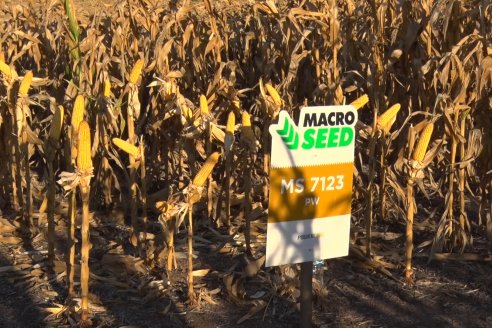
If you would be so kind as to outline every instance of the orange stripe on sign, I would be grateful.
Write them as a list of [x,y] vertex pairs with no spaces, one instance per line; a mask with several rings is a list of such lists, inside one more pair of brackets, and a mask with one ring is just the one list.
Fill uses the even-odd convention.
[[351,214],[351,206],[353,171],[354,170],[353,163],[342,163],[336,164],[313,166],[281,168],[272,168],[270,172],[270,180],[269,223],[319,218],[347,214]]

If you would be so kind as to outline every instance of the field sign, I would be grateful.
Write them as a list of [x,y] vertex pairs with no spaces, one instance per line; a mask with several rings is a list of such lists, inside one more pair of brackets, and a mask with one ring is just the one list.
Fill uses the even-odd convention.
[[357,111],[351,106],[318,106],[302,108],[297,126],[285,110],[280,112],[278,123],[270,126],[269,130],[272,137],[269,213],[267,232],[266,266],[272,266],[304,262],[344,256],[348,255],[352,190],[355,132],[354,126],[357,121]]

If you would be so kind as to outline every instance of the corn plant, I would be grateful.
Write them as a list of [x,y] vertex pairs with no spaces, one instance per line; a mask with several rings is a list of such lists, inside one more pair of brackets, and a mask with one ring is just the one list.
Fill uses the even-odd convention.
[[77,169],[80,176],[79,188],[82,201],[82,219],[81,234],[82,238],[81,255],[81,272],[80,276],[81,282],[81,311],[82,309],[81,319],[83,322],[88,320],[88,305],[89,283],[89,262],[90,236],[89,232],[90,226],[89,198],[90,192],[90,182],[93,172],[91,153],[91,138],[89,125],[86,121],[82,121],[79,126],[78,137],[77,160]]
[[412,285],[412,277],[413,271],[412,266],[413,244],[413,228],[415,208],[414,189],[415,180],[417,179],[418,175],[428,164],[423,161],[426,154],[428,145],[434,128],[434,123],[431,122],[426,124],[420,136],[417,144],[414,150],[410,161],[409,162],[409,173],[407,183],[407,214],[406,237],[405,260],[405,276],[408,282]]
[[215,152],[209,156],[193,180],[189,187],[188,194],[188,298],[191,302],[195,302],[195,296],[193,284],[193,206],[201,197],[201,190],[212,172],[219,159],[220,155],[218,152]]

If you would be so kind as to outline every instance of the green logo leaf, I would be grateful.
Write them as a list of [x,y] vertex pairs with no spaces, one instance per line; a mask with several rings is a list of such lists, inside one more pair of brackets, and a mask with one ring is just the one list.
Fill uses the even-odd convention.
[[297,127],[293,124],[292,124],[290,119],[288,116],[284,116],[284,119],[283,128],[279,130],[276,130],[279,135],[288,148],[289,149],[294,150],[298,148],[299,142],[299,134],[297,130]]

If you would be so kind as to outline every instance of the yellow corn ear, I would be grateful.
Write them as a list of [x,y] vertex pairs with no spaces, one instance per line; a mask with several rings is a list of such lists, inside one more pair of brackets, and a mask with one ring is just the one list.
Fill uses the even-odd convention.
[[164,87],[164,99],[166,100],[170,100],[173,96],[175,94],[178,92],[178,88],[176,82],[173,80],[169,81],[171,82],[165,82]]
[[160,212],[163,213],[165,213],[169,211],[172,207],[170,204],[165,201],[157,201],[155,204],[156,209]]
[[231,111],[228,115],[227,123],[226,128],[226,132],[229,133],[234,134],[235,126],[235,115],[233,111]]
[[33,76],[33,75],[32,71],[27,71],[20,85],[19,90],[19,96],[27,96],[29,88],[30,88],[32,82]]
[[401,105],[397,103],[391,107],[381,115],[378,117],[377,122],[380,128],[385,129],[389,131],[390,128],[396,118],[396,116],[399,111],[401,107]]
[[3,60],[0,60],[0,72],[4,74],[6,77],[11,78],[12,76],[12,72],[10,66],[6,64]]
[[245,127],[251,127],[251,121],[249,113],[245,111],[243,111],[242,114],[242,126]]
[[104,97],[109,98],[111,94],[111,84],[109,79],[106,79],[104,82]]
[[42,214],[46,212],[48,202],[48,198],[46,196],[44,197],[39,209],[39,213]]
[[55,112],[51,123],[49,135],[49,139],[52,143],[56,143],[59,140],[63,124],[64,114],[64,110],[63,106],[60,105]]
[[201,95],[199,100],[200,106],[200,111],[202,116],[205,116],[209,114],[209,109],[207,99],[205,95]]
[[361,109],[363,107],[368,103],[369,99],[368,95],[366,94],[363,95],[355,100],[351,103],[349,104],[351,105],[357,110]]
[[112,140],[113,142],[116,146],[130,155],[135,156],[133,157],[138,157],[140,153],[139,149],[135,146],[126,141],[119,138],[113,138]]
[[242,121],[241,136],[243,141],[248,148],[252,151],[256,151],[256,140],[251,124],[251,119],[249,113],[245,112],[242,112]]
[[236,110],[240,110],[240,100],[237,98],[232,101],[233,106]]
[[218,152],[213,152],[207,159],[202,167],[197,174],[193,180],[193,185],[200,187],[204,185],[205,181],[207,180],[213,169],[217,163],[220,156]]
[[265,86],[268,93],[272,98],[276,106],[282,106],[282,100],[278,92],[277,91],[271,84],[267,83]]
[[412,159],[416,161],[422,161],[424,158],[427,151],[428,144],[429,144],[432,133],[433,133],[434,123],[430,123],[425,126],[425,127],[421,133],[419,140],[415,149],[413,153]]
[[78,132],[80,122],[82,121],[84,117],[85,105],[85,99],[83,95],[78,95],[75,100],[72,114],[71,123],[71,127],[73,132],[76,133]]
[[141,73],[143,68],[144,63],[142,59],[139,59],[135,64],[133,67],[129,77],[129,82],[133,84],[136,84]]
[[92,167],[91,150],[91,142],[90,129],[89,125],[86,121],[82,121],[79,126],[78,135],[78,141],[77,162],[77,166],[79,170],[87,170]]

